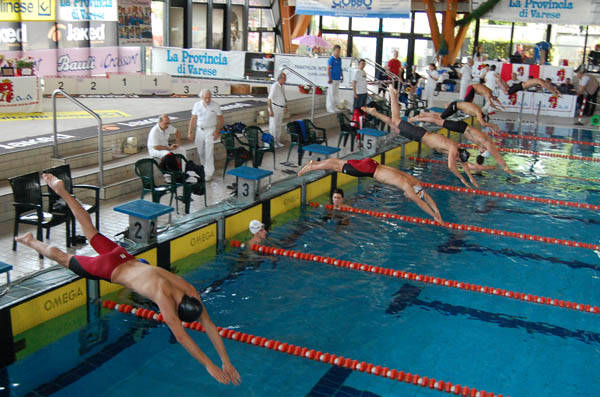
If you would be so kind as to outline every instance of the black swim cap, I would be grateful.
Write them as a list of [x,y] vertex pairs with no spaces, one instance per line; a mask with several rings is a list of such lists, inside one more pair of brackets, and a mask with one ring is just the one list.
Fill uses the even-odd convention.
[[195,321],[199,318],[203,311],[203,307],[200,301],[196,298],[184,295],[178,307],[178,315],[181,320],[185,322],[191,322]]
[[476,160],[477,164],[481,165],[483,164],[485,159],[484,156],[480,155],[479,154],[476,158]]
[[467,162],[470,156],[470,154],[467,150],[463,148],[460,148],[458,149],[460,161],[464,163],[465,162]]

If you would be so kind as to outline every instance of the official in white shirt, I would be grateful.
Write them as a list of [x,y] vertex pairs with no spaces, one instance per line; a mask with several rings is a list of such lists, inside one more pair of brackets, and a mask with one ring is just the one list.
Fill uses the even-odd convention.
[[286,81],[286,74],[282,71],[278,76],[276,82],[271,86],[267,102],[269,114],[269,133],[274,136],[275,147],[282,147],[283,145],[280,141],[282,123],[283,121],[284,113],[287,107],[287,99],[285,95],[285,90],[284,86]]
[[463,65],[459,73],[460,77],[460,89],[459,98],[462,100],[466,95],[467,88],[472,84],[472,68],[474,64],[473,59],[470,57],[467,58],[467,63]]
[[[149,133],[147,143],[148,151],[149,155],[159,161],[166,155],[170,153],[176,153],[185,155],[185,151],[181,145],[181,137],[179,131],[171,125],[169,116],[166,114],[161,115],[157,124],[153,126]],[[176,140],[174,144],[169,144],[169,136],[175,134]]]
[[200,162],[204,167],[206,181],[210,181],[215,171],[214,164],[214,141],[219,137],[219,133],[224,125],[224,118],[221,111],[220,105],[215,102],[211,101],[211,92],[207,89],[203,89],[200,94],[202,101],[195,103],[192,110],[192,117],[189,124],[188,131],[188,136],[195,142]]
[[424,91],[424,97],[427,101],[427,106],[432,108],[433,104],[434,93],[437,83],[439,79],[439,74],[434,63],[431,63],[426,71],[427,73],[427,79]]
[[367,82],[367,78],[366,74],[364,70],[366,63],[365,59],[360,59],[358,63],[358,69],[355,70],[352,77],[352,82],[354,98],[353,109],[359,109],[366,105],[368,95]]

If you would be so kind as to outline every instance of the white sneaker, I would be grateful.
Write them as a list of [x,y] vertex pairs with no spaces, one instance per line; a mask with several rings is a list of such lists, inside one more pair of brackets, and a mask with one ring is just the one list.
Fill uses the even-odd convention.
[[280,142],[276,142],[275,145],[276,148],[280,148],[285,146],[281,143]]

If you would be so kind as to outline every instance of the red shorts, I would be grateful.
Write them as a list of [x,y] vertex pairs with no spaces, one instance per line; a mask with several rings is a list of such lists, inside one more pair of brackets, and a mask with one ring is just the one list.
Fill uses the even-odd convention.
[[376,170],[379,165],[376,161],[370,158],[366,158],[359,160],[349,160],[343,165],[342,172],[349,175],[357,177],[373,177]]
[[475,96],[475,91],[472,85],[470,85],[467,87],[466,94],[464,100],[466,102],[473,102],[473,100]]
[[90,244],[99,255],[94,257],[74,255],[69,262],[69,269],[80,276],[91,279],[102,279],[107,281],[111,281],[111,275],[115,268],[124,263],[131,260],[135,260],[135,257],[130,254],[121,246],[99,233],[98,233],[90,240]]

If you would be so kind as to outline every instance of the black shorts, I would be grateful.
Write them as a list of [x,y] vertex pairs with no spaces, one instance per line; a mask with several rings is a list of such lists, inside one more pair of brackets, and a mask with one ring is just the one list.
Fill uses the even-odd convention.
[[468,125],[466,122],[462,121],[444,120],[443,125],[443,127],[450,131],[454,131],[460,133],[464,133],[468,127]]
[[457,112],[458,110],[457,105],[458,101],[454,101],[450,103],[441,115],[440,117],[443,119],[445,119],[451,116]]
[[422,138],[427,132],[424,128],[411,124],[404,120],[401,120],[398,126],[401,135],[406,138],[415,141],[420,142]]
[[519,91],[522,91],[523,89],[523,85],[522,81],[511,86],[508,91],[508,95],[511,95]]

